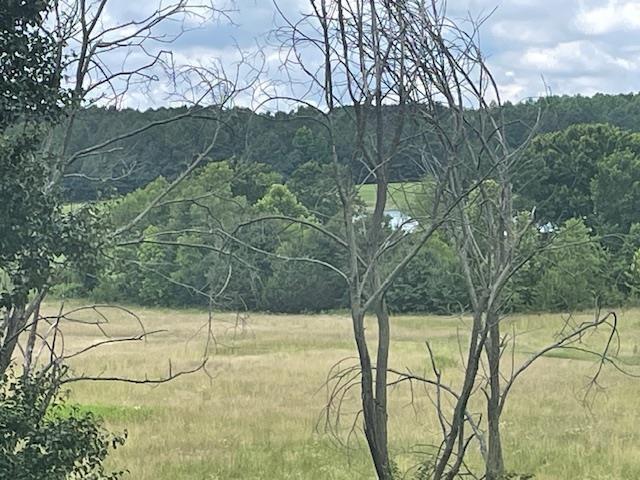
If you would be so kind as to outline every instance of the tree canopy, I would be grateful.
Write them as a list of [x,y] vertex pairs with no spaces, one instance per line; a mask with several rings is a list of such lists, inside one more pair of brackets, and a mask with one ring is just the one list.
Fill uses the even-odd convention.
[[[145,185],[160,175],[170,179],[175,177],[206,144],[217,128],[217,123],[195,116],[159,126],[111,146],[108,152],[78,160],[75,169],[90,178],[115,178],[109,182],[95,182],[80,178],[69,178],[66,182],[66,197],[72,200],[86,200],[128,192]],[[309,122],[315,113],[307,107],[290,112],[258,113],[237,107],[225,113],[224,128],[219,131],[217,145],[210,155],[212,161],[232,160],[249,165],[259,163],[267,165],[286,180],[311,161],[323,166],[329,154],[327,132],[316,122]],[[577,124],[605,123],[628,131],[637,131],[640,124],[640,94],[610,95],[599,94],[592,97],[571,96],[553,97],[516,104],[507,103],[503,107],[509,140],[513,145],[520,145],[532,131],[541,110],[542,115],[538,130],[541,134],[560,131]],[[76,151],[132,129],[142,127],[150,122],[164,120],[185,112],[184,108],[161,108],[142,112],[138,110],[91,107],[80,112],[70,140],[70,152]],[[414,139],[404,146],[390,173],[390,181],[419,180],[425,173],[425,167],[419,160],[425,142],[434,144],[429,148],[437,150],[436,142],[409,121],[407,135]],[[353,158],[353,126],[346,108],[334,114],[339,136],[336,140],[340,158]],[[369,174],[355,158],[349,166],[354,180],[358,182],[366,179]],[[384,110],[392,116],[393,106]],[[540,149],[548,139],[537,142]]]

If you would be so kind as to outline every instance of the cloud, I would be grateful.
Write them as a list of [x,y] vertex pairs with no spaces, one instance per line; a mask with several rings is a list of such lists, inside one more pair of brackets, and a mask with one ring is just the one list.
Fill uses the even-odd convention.
[[545,94],[547,87],[555,94],[577,94],[590,95],[598,92],[611,93],[623,93],[640,90],[640,35],[629,35],[630,32],[640,30],[640,0],[569,0],[561,2],[546,0],[468,0],[457,4],[458,10],[485,11],[496,5],[496,10],[483,27],[483,46],[489,53],[490,64],[501,87],[504,98],[516,101]]
[[638,62],[626,56],[618,56],[613,52],[608,51],[607,46],[592,42],[581,40],[568,42],[562,42],[550,47],[539,48],[535,47],[528,48],[523,52],[518,52],[520,59],[515,59],[522,67],[548,75],[579,76],[589,75],[606,77],[611,70],[628,71],[638,71]]
[[[555,94],[623,93],[640,90],[640,0],[470,0],[449,1],[450,16],[460,20],[471,17],[489,17],[482,26],[481,43],[505,98],[514,101],[542,95],[549,86]],[[261,86],[259,97],[264,96],[265,84],[271,86],[287,80],[280,67],[281,57],[276,46],[277,40],[268,34],[285,21],[269,0],[234,0],[235,11],[231,13],[232,24],[222,20],[207,23],[184,34],[173,45],[177,58],[206,62],[209,56],[215,56],[223,62],[233,62],[239,49],[248,52],[266,48],[263,56],[269,77]],[[109,15],[115,19],[140,14],[146,5],[154,2],[133,2],[129,0],[113,0]],[[278,0],[281,12],[292,21],[299,19],[301,10],[309,10],[308,0]]]
[[603,6],[598,6],[590,8],[586,7],[581,8],[576,18],[576,24],[584,33],[600,35],[614,32],[640,30],[640,2],[636,1],[626,1],[610,0]]

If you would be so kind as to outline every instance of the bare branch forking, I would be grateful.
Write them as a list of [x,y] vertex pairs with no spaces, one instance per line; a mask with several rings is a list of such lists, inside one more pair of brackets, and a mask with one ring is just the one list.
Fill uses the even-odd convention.
[[[162,193],[142,207],[128,224],[117,227],[110,235],[122,238],[199,166],[206,162],[209,154],[216,146],[219,131],[223,124],[220,117],[233,103],[238,94],[251,86],[259,72],[244,79],[241,62],[230,73],[213,59],[209,65],[180,65],[171,52],[171,44],[181,36],[218,18],[228,18],[230,11],[219,8],[218,3],[207,0],[195,3],[185,0],[145,2],[139,18],[120,18],[116,15],[107,15],[108,0],[58,0],[42,25],[42,33],[53,39],[58,47],[55,53],[55,88],[67,91],[69,95],[63,125],[51,125],[43,147],[42,156],[49,170],[48,186],[50,190],[60,187],[65,178],[75,178],[92,182],[119,179],[120,175],[107,178],[88,175],[75,168],[78,160],[88,156],[100,155],[120,161],[114,154],[126,155],[121,146],[122,142],[164,125],[195,117],[202,121],[215,121],[217,129],[202,152],[194,157]],[[26,375],[45,364],[61,368],[66,360],[104,345],[123,342],[143,341],[154,332],[146,332],[140,323],[141,333],[126,338],[108,339],[80,352],[65,355],[63,324],[77,320],[61,311],[57,317],[43,317],[40,306],[48,291],[45,286],[23,305],[16,305],[3,314],[4,326],[0,343],[0,373],[4,373],[13,360],[18,347],[24,354],[23,366]],[[144,98],[149,102],[153,92],[156,101],[172,101],[186,106],[184,110],[171,117],[135,127],[77,151],[70,151],[71,138],[76,128],[76,121],[86,107],[94,105],[120,108],[128,98]],[[26,349],[19,345],[21,334],[29,330]],[[162,378],[170,379],[185,373],[181,369]],[[105,319],[101,309],[93,305],[92,310],[100,318]],[[135,169],[124,162],[126,176]],[[159,86],[164,98],[152,91],[153,86]],[[91,324],[100,330],[104,327],[99,320]]]
[[[51,158],[51,187],[71,176],[89,181],[104,181],[105,179],[83,175],[73,168],[77,160],[88,155],[105,154],[111,151],[114,144],[169,123],[173,123],[215,107],[219,111],[226,107],[238,93],[242,73],[238,65],[233,76],[228,76],[222,64],[212,59],[210,65],[182,65],[175,60],[170,47],[178,38],[222,17],[229,21],[230,10],[221,9],[213,0],[195,3],[184,0],[174,0],[170,2],[148,2],[141,11],[139,18],[122,18],[106,14],[107,0],[62,0],[55,3],[53,10],[44,24],[46,34],[53,38],[59,46],[56,68],[59,87],[72,92],[63,128],[51,132],[45,148],[47,157]],[[159,101],[158,92],[163,92],[163,100],[189,106],[185,112],[135,128],[76,152],[69,152],[70,143],[77,119],[83,109],[91,105],[109,106],[120,108],[127,99],[144,98],[151,103]],[[248,79],[247,86],[254,80]]]
[[[419,133],[438,131],[446,136],[449,129],[442,119],[448,107],[441,104],[451,80],[452,68],[442,70],[441,62],[448,61],[455,71],[461,69],[455,62],[463,46],[470,50],[466,32],[455,30],[460,48],[455,42],[433,41],[443,28],[444,14],[441,4],[412,1],[393,2],[325,0],[311,0],[311,11],[296,23],[284,18],[284,26],[276,33],[282,42],[282,50],[291,79],[301,70],[305,79],[292,83],[293,91],[274,96],[273,101],[285,98],[303,105],[316,105],[317,115],[312,121],[323,124],[331,153],[334,180],[341,204],[342,232],[339,238],[332,232],[327,236],[343,247],[348,259],[343,269],[347,282],[353,328],[359,363],[363,429],[378,478],[390,479],[392,475],[387,432],[388,405],[387,401],[390,324],[384,296],[395,280],[439,228],[443,227],[449,218],[498,166],[494,164],[484,171],[485,176],[466,183],[463,189],[451,193],[447,180],[433,174],[434,164],[428,170],[439,183],[431,192],[429,215],[422,216],[419,231],[414,234],[414,246],[396,262],[388,272],[381,269],[381,262],[390,256],[406,236],[398,233],[387,234],[385,220],[391,171],[404,144],[416,134],[406,135],[406,120],[409,115],[420,120]],[[337,117],[347,118],[355,127],[351,157],[343,157],[338,146]],[[362,180],[375,184],[375,203],[370,212],[359,213],[357,203],[358,183]],[[374,313],[378,325],[375,357],[365,335],[365,314]],[[346,377],[339,375],[334,396],[340,397],[349,387],[342,383]],[[437,78],[428,72],[424,62],[437,60],[436,69],[441,78]],[[421,36],[430,28],[432,38],[427,53]],[[468,444],[467,439],[460,444],[461,451],[466,451]],[[362,168],[363,175],[353,168]],[[463,467],[461,457],[457,468]],[[467,126],[462,121],[458,129]]]

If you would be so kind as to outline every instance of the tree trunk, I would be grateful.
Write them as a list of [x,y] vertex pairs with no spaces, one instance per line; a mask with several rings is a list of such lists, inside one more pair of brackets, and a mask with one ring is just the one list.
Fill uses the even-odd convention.
[[379,442],[383,450],[382,455],[385,460],[383,467],[384,476],[380,476],[380,471],[378,474],[380,478],[392,478],[390,461],[388,451],[388,433],[387,424],[388,418],[387,395],[387,379],[390,336],[389,317],[383,300],[381,300],[376,308],[376,314],[378,322],[378,345],[376,361],[376,379],[375,386],[376,398],[375,397],[377,430],[379,438]]
[[365,434],[376,472],[379,480],[392,480],[392,474],[388,454],[388,447],[386,431],[387,416],[386,411],[386,397],[384,405],[380,405],[374,392],[372,364],[365,338],[364,319],[364,312],[352,312],[354,334],[360,359],[361,377],[361,386],[362,408]]
[[444,442],[444,447],[436,463],[433,478],[435,480],[439,480],[443,478],[450,479],[455,478],[457,471],[450,471],[445,474],[461,429],[463,429],[465,420],[465,413],[469,399],[473,391],[473,388],[479,367],[483,341],[482,334],[482,314],[474,314],[473,325],[469,345],[469,350],[467,364],[462,390],[456,402],[449,432]]
[[20,336],[25,329],[29,318],[33,315],[39,315],[39,309],[48,289],[44,288],[29,302],[18,305],[14,305],[5,316],[4,332],[0,332],[2,336],[0,339],[0,377],[4,374],[11,364],[16,347]]
[[23,306],[14,306],[10,313],[5,318],[6,323],[5,328],[4,337],[0,346],[0,376],[4,375],[11,364],[14,351],[18,342],[19,336],[26,322],[27,315],[25,312],[25,307]]
[[27,378],[30,374],[33,366],[33,354],[37,337],[37,333],[39,318],[41,301],[38,301],[35,307],[32,318],[33,318],[29,333],[27,344],[25,349],[23,365],[23,378]]
[[504,465],[500,431],[500,419],[501,415],[500,406],[500,399],[501,395],[500,386],[500,332],[498,315],[494,312],[490,312],[487,318],[489,325],[489,333],[486,345],[486,350],[489,367],[489,394],[487,402],[488,444],[488,448],[486,464],[486,480],[500,480],[504,474]]

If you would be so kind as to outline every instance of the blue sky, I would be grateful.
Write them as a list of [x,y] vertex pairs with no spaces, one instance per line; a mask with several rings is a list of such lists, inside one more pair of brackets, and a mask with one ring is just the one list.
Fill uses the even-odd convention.
[[[503,97],[515,102],[543,94],[545,87],[555,94],[625,93],[640,90],[640,0],[449,0],[449,14],[455,18],[485,15],[496,9],[483,26],[481,37],[483,49],[488,56],[490,65],[499,83]],[[238,57],[238,48],[248,52],[254,51],[258,45],[270,44],[266,37],[278,21],[278,16],[271,0],[236,0],[231,25],[224,21],[210,22],[182,36],[172,47],[178,59],[204,64],[210,63],[212,58],[220,58],[223,64],[231,65]],[[108,14],[121,19],[135,13],[145,2],[113,0]],[[281,9],[293,20],[309,8],[306,0],[278,0]],[[278,76],[278,58],[273,47],[267,46],[268,76]],[[145,100],[133,95],[128,103],[132,106],[144,107]]]

